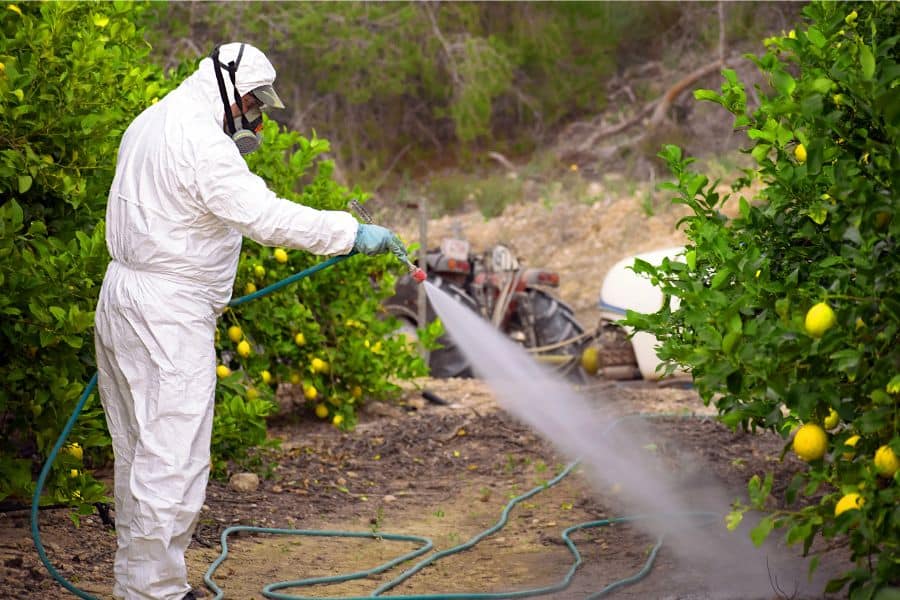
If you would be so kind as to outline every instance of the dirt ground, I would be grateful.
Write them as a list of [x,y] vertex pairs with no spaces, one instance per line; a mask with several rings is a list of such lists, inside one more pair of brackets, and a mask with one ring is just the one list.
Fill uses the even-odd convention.
[[[560,533],[574,524],[631,515],[615,487],[598,490],[577,467],[555,485],[545,485],[569,463],[555,448],[498,408],[492,393],[479,380],[423,380],[412,386],[399,405],[369,404],[355,433],[343,433],[321,422],[281,422],[272,431],[282,441],[273,475],[254,492],[236,492],[224,482],[211,481],[202,519],[187,555],[192,584],[202,589],[202,575],[219,554],[219,535],[233,525],[427,536],[438,551],[461,545],[497,523],[510,500],[536,488],[538,492],[509,509],[508,524],[469,549],[431,564],[387,593],[393,595],[505,592],[559,585],[575,561]],[[775,436],[734,433],[717,423],[691,390],[637,383],[600,383],[580,389],[586,397],[615,402],[618,412],[662,415],[649,420],[654,450],[669,458],[674,468],[713,477],[738,498],[750,474],[774,470],[779,489],[800,466],[791,456],[778,460],[784,443]],[[414,543],[382,539],[307,537],[240,533],[229,537],[230,556],[213,578],[229,599],[261,599],[264,585],[278,581],[343,574],[371,568],[417,548]],[[675,540],[663,543],[649,573],[636,584],[615,590],[610,597],[686,599],[732,598],[824,598],[820,591],[805,590],[805,570],[781,576],[754,596],[737,588],[741,580],[716,578],[708,566],[681,557]],[[114,535],[94,514],[75,528],[64,510],[48,510],[41,513],[41,532],[50,559],[65,577],[98,598],[110,598]],[[624,522],[610,527],[585,529],[571,536],[583,560],[568,587],[543,596],[564,599],[586,598],[614,582],[637,574],[644,566],[656,539],[643,529]],[[71,598],[48,577],[31,544],[27,511],[0,514],[0,598]],[[287,591],[319,597],[366,596],[416,563],[415,559],[385,573],[343,583]],[[844,549],[839,545],[822,550],[821,576],[836,575],[843,566]],[[695,534],[708,541],[747,534],[726,532],[721,520],[697,522]],[[800,553],[769,549],[773,566]],[[447,403],[443,405],[422,399],[425,388]]]
[[[192,585],[203,589],[203,575],[219,554],[219,535],[232,525],[360,532],[374,538],[306,537],[243,533],[229,537],[230,556],[213,578],[229,599],[260,599],[263,586],[278,581],[349,573],[372,568],[415,549],[415,544],[378,538],[373,534],[409,534],[429,537],[438,551],[458,546],[496,525],[510,500],[534,489],[538,491],[509,509],[507,524],[467,550],[430,564],[385,595],[503,593],[546,587],[556,589],[542,598],[588,599],[615,582],[636,575],[647,565],[657,537],[638,522],[580,530],[571,537],[582,559],[567,589],[559,586],[576,560],[560,535],[568,526],[634,514],[634,509],[617,486],[597,487],[579,466],[553,486],[545,485],[570,462],[557,448],[499,408],[493,395],[479,380],[425,379],[414,383],[398,405],[366,404],[355,433],[343,433],[325,423],[305,420],[274,423],[271,432],[283,441],[271,460],[279,464],[254,492],[236,492],[225,482],[211,481],[201,521],[187,555]],[[499,241],[510,244],[527,265],[557,269],[562,277],[558,295],[571,305],[585,328],[597,322],[596,303],[603,275],[616,261],[629,254],[683,243],[673,225],[682,212],[664,206],[649,218],[634,197],[620,196],[598,183],[591,195],[606,198],[592,204],[529,202],[508,207],[502,216],[486,222],[477,212],[434,220],[429,226],[429,247],[459,227],[477,250]],[[716,422],[693,390],[644,382],[597,382],[580,389],[592,402],[614,404],[617,412],[667,415],[647,420],[650,433],[646,446],[661,456],[686,490],[700,498],[712,480],[733,498],[744,497],[746,480],[754,473],[776,472],[776,494],[802,466],[790,454],[781,460],[783,441],[776,436],[734,433]],[[822,581],[847,570],[845,545],[812,546],[822,557],[815,582],[807,583],[805,562],[793,565],[801,550],[769,547],[760,550],[772,572],[750,589],[740,560],[697,559],[682,552],[688,545],[712,548],[725,541],[746,540],[746,531],[728,532],[720,519],[690,523],[691,538],[671,532],[663,542],[648,573],[635,584],[613,590],[610,597],[634,599],[687,599],[822,598]],[[97,598],[110,598],[115,535],[95,514],[74,527],[65,509],[41,511],[41,530],[49,558],[64,576]],[[27,511],[0,513],[0,599],[72,598],[48,576],[32,545]],[[415,559],[383,573],[334,585],[285,591],[319,597],[366,596],[416,563]],[[441,405],[424,399],[420,391],[428,390],[447,403]],[[415,240],[415,225],[409,225],[404,237]]]

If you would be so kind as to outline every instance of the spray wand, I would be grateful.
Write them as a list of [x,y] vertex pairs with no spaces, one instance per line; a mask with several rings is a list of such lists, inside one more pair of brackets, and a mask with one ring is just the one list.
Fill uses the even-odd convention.
[[[414,265],[404,253],[401,255],[398,254],[398,258],[405,264],[414,280],[418,283],[425,281],[426,277],[424,270]],[[353,199],[349,201],[348,205],[367,225],[375,223],[371,216],[358,200]]]

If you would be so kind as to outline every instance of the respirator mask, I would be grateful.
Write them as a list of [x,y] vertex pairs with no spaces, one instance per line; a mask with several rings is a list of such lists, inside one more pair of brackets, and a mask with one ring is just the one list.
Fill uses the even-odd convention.
[[[245,44],[241,44],[236,60],[223,64],[219,62],[219,46],[215,48],[211,55],[221,98],[225,109],[225,119],[226,131],[231,137],[242,156],[251,153],[258,149],[262,142],[263,136],[259,133],[263,127],[261,110],[257,107],[244,112],[242,98],[236,86],[236,75],[243,53]],[[239,121],[233,116],[221,69],[227,69],[233,88],[234,102],[239,108],[241,112]]]

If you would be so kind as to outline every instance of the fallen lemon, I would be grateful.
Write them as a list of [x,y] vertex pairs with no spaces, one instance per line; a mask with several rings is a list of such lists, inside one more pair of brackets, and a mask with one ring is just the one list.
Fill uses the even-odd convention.
[[804,145],[801,143],[795,147],[794,152],[795,157],[798,162],[802,164],[806,162],[807,156],[807,152]]
[[219,378],[223,378],[228,377],[231,373],[230,368],[224,365],[218,365],[216,368],[216,373]]
[[237,351],[240,356],[246,358],[251,354],[251,348],[249,343],[245,340],[240,342],[237,346]]
[[583,351],[581,358],[581,365],[584,371],[590,375],[596,375],[599,369],[599,352],[596,346],[590,346]]
[[838,413],[832,408],[830,408],[828,416],[824,420],[823,424],[825,429],[830,430],[834,429],[838,425],[840,421],[840,417]]
[[793,451],[802,459],[808,462],[820,459],[824,456],[827,448],[827,435],[823,429],[819,425],[808,423],[798,429],[793,441]]
[[315,412],[316,416],[323,419],[328,416],[328,409],[326,405],[322,403],[320,403],[315,406]]
[[874,464],[879,475],[886,478],[892,478],[900,466],[900,462],[892,449],[888,445],[883,445],[877,449],[874,459]]
[[863,498],[857,493],[852,492],[843,496],[836,504],[834,513],[836,517],[849,510],[855,510],[860,508],[864,502]]
[[805,319],[805,328],[807,333],[811,336],[817,338],[821,337],[826,331],[835,325],[836,321],[836,317],[834,312],[828,304],[824,302],[820,302],[808,310]]
[[243,337],[242,329],[238,326],[230,326],[227,331],[228,336],[231,341],[236,343],[242,341]]
[[288,261],[288,256],[285,250],[281,248],[275,248],[273,255],[276,261],[283,264]]

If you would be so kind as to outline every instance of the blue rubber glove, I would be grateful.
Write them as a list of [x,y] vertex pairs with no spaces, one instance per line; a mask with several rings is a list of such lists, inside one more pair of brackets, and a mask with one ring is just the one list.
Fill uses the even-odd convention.
[[405,249],[401,240],[390,230],[382,226],[371,224],[362,223],[359,224],[353,250],[357,252],[372,256],[384,253],[389,251],[393,253],[401,260],[405,262],[408,260]]

